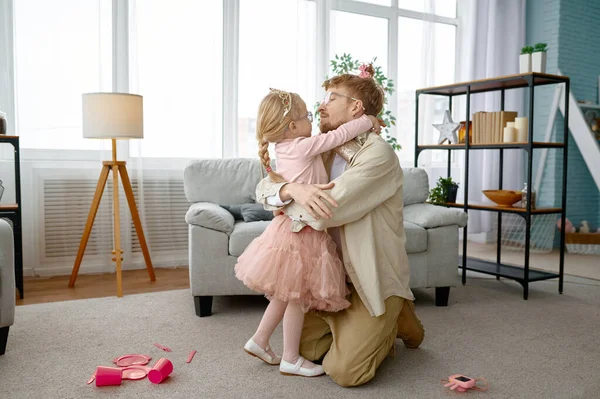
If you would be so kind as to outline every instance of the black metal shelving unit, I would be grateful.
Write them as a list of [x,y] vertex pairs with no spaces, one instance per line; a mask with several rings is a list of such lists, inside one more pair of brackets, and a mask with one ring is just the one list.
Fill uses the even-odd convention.
[[[445,206],[461,208],[466,212],[470,210],[498,212],[498,230],[496,263],[468,257],[467,252],[467,226],[463,231],[463,256],[459,257],[459,266],[462,270],[462,283],[466,285],[466,272],[469,270],[514,280],[523,285],[523,299],[528,299],[530,282],[559,278],[559,293],[563,293],[565,237],[565,229],[560,230],[560,261],[558,274],[535,270],[530,270],[529,264],[531,231],[531,219],[533,215],[550,214],[561,214],[561,226],[565,226],[566,210],[568,132],[570,78],[563,76],[534,73],[527,73],[421,89],[416,91],[415,145],[415,167],[417,167],[419,154],[426,150],[444,150],[448,152],[447,168],[449,178],[451,174],[451,151],[465,150],[464,204],[450,203]],[[504,111],[505,91],[525,87],[529,92],[528,143],[518,143],[470,144],[469,133],[472,123],[466,123],[465,143],[445,145],[419,145],[419,95],[435,95],[448,97],[449,109],[452,110],[454,96],[466,95],[466,122],[471,120],[470,100],[472,94],[496,91],[500,92],[501,111]],[[483,205],[469,204],[468,198],[469,178],[469,154],[471,150],[499,150],[499,189],[502,189],[504,153],[504,149],[522,149],[528,154],[527,171],[527,181],[528,191],[526,208],[511,208]],[[547,208],[531,209],[531,199],[533,156],[534,150],[543,148],[563,150],[562,196],[560,208]],[[565,84],[564,123],[564,135],[563,142],[533,142],[534,122],[534,87],[550,84]],[[524,268],[503,264],[501,258],[501,241],[502,213],[514,213],[526,219]]]
[[12,145],[14,149],[15,188],[15,204],[10,204],[0,205],[0,218],[6,218],[12,221],[14,241],[15,265],[15,279],[16,287],[19,291],[21,300],[24,296],[23,279],[23,262],[22,239],[22,211],[20,177],[20,155],[19,136],[14,136],[0,135],[0,143],[7,143]]

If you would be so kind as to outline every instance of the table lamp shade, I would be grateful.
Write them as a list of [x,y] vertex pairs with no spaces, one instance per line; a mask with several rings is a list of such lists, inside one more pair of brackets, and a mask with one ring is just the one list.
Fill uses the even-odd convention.
[[83,138],[120,139],[143,138],[143,98],[139,95],[120,93],[87,93],[82,96]]

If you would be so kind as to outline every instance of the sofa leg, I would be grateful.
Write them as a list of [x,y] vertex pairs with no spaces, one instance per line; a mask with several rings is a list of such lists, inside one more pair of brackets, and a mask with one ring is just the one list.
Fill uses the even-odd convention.
[[8,337],[9,330],[9,326],[5,327],[0,328],[0,355],[4,355],[5,353]]
[[212,315],[212,308],[213,296],[194,296],[194,299],[196,315],[200,317],[206,317]]
[[450,291],[450,287],[436,287],[435,290],[435,298],[436,306],[448,306],[449,295]]

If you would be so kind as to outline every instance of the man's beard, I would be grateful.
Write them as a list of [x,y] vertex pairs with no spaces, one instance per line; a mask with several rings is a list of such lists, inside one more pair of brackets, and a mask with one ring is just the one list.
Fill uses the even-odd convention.
[[338,127],[333,127],[330,122],[325,122],[321,120],[319,126],[319,128],[322,133],[326,133],[330,131],[334,130]]
[[334,123],[333,124],[330,120],[329,116],[328,114],[326,120],[323,120],[323,118],[320,119],[319,128],[321,133],[326,133],[330,131],[338,129],[344,122]]

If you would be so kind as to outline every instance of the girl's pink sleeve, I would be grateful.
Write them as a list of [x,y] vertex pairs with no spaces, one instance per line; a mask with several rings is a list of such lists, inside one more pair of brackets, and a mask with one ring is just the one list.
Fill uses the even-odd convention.
[[337,129],[324,133],[306,138],[298,139],[296,143],[297,149],[303,153],[303,155],[310,157],[326,152],[339,146],[353,139],[359,135],[368,131],[374,126],[371,121],[365,114],[359,118],[346,123],[342,125]]

